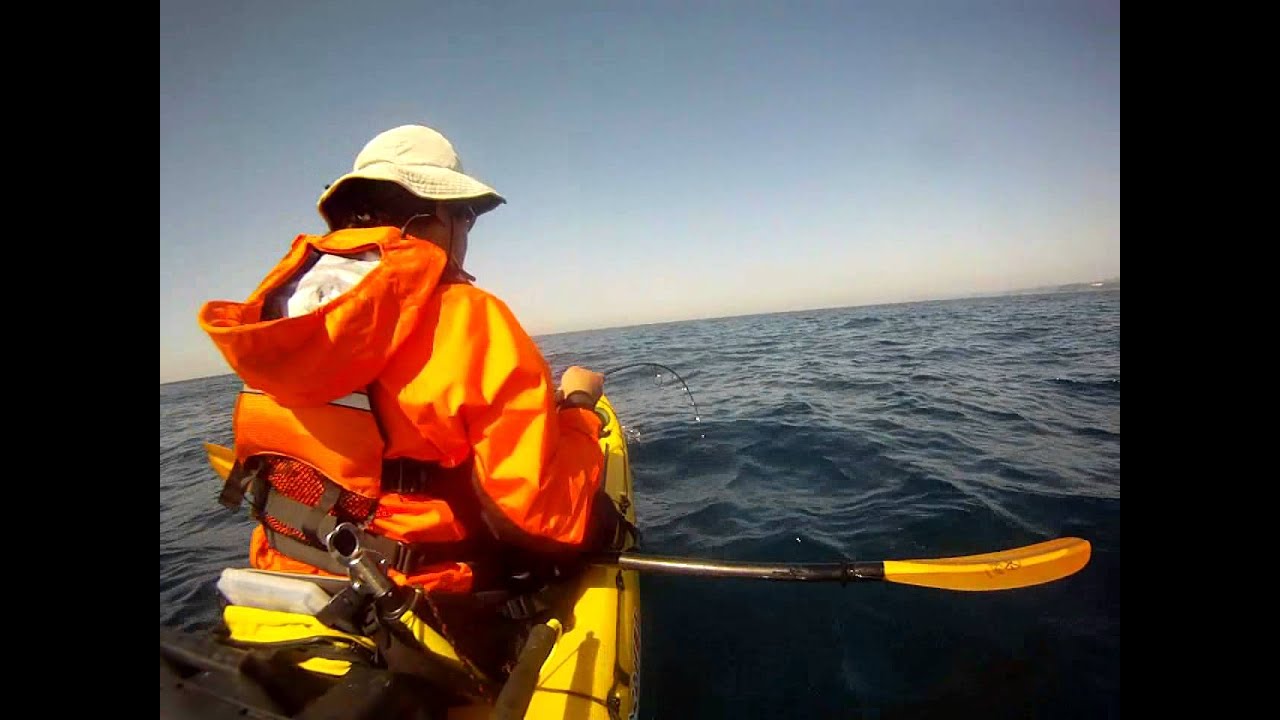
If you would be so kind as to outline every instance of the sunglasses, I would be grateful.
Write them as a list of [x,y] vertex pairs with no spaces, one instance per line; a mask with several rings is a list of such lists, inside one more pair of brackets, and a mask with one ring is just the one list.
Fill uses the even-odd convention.
[[[468,232],[475,224],[477,217],[475,210],[470,205],[455,205],[446,207],[446,211],[455,224],[462,223]],[[402,234],[407,232],[410,224],[416,219],[436,216],[442,220],[441,213],[434,212],[421,213],[411,216],[405,223],[401,230]]]
[[477,219],[477,215],[472,207],[468,205],[460,205],[451,208],[451,214],[455,222],[460,222],[464,224],[469,231],[473,227]]

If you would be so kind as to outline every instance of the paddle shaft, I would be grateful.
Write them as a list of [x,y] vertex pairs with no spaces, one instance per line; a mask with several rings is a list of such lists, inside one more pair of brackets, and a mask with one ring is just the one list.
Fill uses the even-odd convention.
[[616,565],[625,570],[633,570],[653,574],[664,574],[724,578],[742,578],[800,582],[840,582],[881,581],[885,579],[883,561],[873,561],[842,563],[799,564],[790,565],[747,562],[718,561],[625,553],[601,561]]

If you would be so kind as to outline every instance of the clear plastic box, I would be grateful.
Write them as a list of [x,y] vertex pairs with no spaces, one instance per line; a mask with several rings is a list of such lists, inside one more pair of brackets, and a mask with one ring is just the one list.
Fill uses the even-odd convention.
[[238,568],[228,568],[223,570],[216,587],[226,600],[232,604],[263,609],[314,615],[326,606],[332,598],[319,585],[305,580],[271,575]]

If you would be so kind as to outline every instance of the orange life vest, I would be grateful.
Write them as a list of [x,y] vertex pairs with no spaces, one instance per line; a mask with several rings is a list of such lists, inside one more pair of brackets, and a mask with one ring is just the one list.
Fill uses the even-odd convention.
[[[251,539],[251,563],[256,567],[294,572],[345,574],[345,569],[325,549],[326,538],[339,522],[352,522],[362,529],[361,544],[389,561],[389,570],[400,582],[456,591],[468,590],[473,570],[470,561],[491,550],[492,542],[471,498],[471,462],[449,470],[432,463],[384,460],[382,453],[384,446],[367,393],[353,393],[318,407],[287,409],[256,389],[245,386],[236,402],[233,420],[238,471],[227,482],[253,491],[254,515],[260,522]],[[467,522],[455,512],[459,506],[473,509]],[[454,496],[452,504],[443,496]]]
[[[256,567],[297,572],[328,572],[322,536],[338,522],[350,521],[364,528],[371,547],[389,558],[392,577],[405,583],[458,592],[470,590],[474,571],[465,557],[495,531],[503,540],[532,549],[569,550],[582,543],[603,460],[598,443],[600,420],[588,409],[556,408],[550,370],[537,347],[498,298],[466,283],[440,284],[447,258],[439,248],[390,228],[337,231],[325,236],[300,235],[289,252],[244,303],[213,301],[201,308],[199,322],[246,385],[236,403],[233,425],[240,483],[252,491],[260,523],[250,541],[250,563]],[[264,320],[264,301],[314,261],[317,253],[352,254],[377,249],[379,264],[351,289],[309,314]]]

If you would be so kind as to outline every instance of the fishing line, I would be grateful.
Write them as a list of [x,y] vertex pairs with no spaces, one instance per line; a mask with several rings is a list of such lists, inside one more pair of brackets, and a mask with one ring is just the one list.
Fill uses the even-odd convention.
[[606,377],[612,374],[631,369],[642,367],[648,367],[657,368],[670,374],[676,378],[684,388],[693,408],[695,415],[695,422],[700,422],[700,413],[692,394],[688,386],[680,375],[668,367],[657,363],[645,362],[633,363],[610,369],[601,373]]

